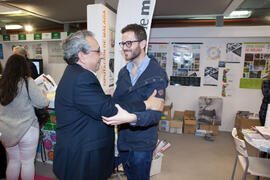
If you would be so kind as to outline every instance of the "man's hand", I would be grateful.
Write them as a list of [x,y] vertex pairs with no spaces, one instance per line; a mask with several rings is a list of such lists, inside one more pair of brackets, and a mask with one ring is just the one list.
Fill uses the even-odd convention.
[[154,90],[154,91],[150,97],[145,101],[144,101],[146,108],[146,110],[148,110],[161,111],[162,113],[164,106],[164,99],[155,97],[157,92],[157,90]]
[[136,122],[137,118],[138,117],[134,114],[132,114],[123,109],[117,104],[114,106],[118,109],[118,113],[114,116],[110,117],[106,117],[102,116],[103,122],[108,125],[117,125],[125,123],[129,123]]

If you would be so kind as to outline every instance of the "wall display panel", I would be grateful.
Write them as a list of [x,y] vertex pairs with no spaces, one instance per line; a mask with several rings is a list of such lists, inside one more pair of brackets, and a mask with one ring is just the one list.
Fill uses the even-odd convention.
[[270,60],[270,43],[262,43],[250,42],[246,42],[245,45],[244,64],[243,71],[243,75],[240,81],[240,88],[256,89],[260,89],[261,87],[262,80],[267,77],[267,75],[269,70]]

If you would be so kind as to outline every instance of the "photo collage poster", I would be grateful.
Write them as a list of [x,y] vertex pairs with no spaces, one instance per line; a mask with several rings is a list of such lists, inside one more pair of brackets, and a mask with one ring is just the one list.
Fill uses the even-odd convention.
[[170,84],[173,85],[194,86],[200,86],[200,77],[199,70],[200,72],[201,52],[201,47],[202,43],[186,43],[174,42],[171,44],[172,48],[172,58],[173,62],[172,69],[172,75],[170,78]]
[[268,72],[270,69],[269,64],[270,66],[270,42],[246,42],[245,45],[244,64],[243,71],[243,75],[241,79],[240,80],[240,88],[256,89],[260,89],[263,79],[267,76]]
[[169,44],[167,43],[149,43],[148,48],[148,56],[150,57],[154,57],[158,62],[162,68],[166,71],[166,66],[168,62],[167,59],[168,61],[168,52]]
[[262,79],[267,76],[267,73],[269,69],[270,53],[270,43],[268,44],[263,44],[259,43],[257,44],[247,44],[245,50],[244,65],[243,74],[243,78],[251,78]]

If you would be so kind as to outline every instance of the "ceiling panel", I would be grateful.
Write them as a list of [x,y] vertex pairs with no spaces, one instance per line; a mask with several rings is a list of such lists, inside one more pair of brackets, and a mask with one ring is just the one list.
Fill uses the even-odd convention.
[[[12,23],[27,24],[27,23],[34,24],[36,27],[57,26],[65,24],[63,23],[86,22],[87,17],[86,16],[87,12],[86,8],[88,4],[93,4],[96,0],[0,0],[0,4],[4,5],[7,7],[18,8],[30,13],[30,15],[22,16],[14,16],[0,15],[0,24],[8,24]],[[204,17],[208,15],[222,15],[231,4],[242,1],[243,0],[156,0],[156,5],[154,13],[154,18],[155,20],[167,18],[168,19],[173,18],[184,19],[193,16],[200,17],[200,16]],[[270,16],[270,0],[245,0],[237,9],[242,10],[249,9],[253,11],[252,18],[264,19],[265,16]],[[100,0],[116,11],[117,9],[118,0]]]

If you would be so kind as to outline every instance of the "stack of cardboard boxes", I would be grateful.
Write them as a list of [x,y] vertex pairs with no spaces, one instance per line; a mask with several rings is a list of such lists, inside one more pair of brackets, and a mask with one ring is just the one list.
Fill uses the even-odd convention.
[[196,124],[195,111],[186,110],[185,112],[184,110],[184,133],[187,134],[194,134],[196,131]]
[[176,111],[175,110],[174,115],[172,119],[171,113],[172,115],[171,110],[173,106],[173,104],[168,105],[170,106],[165,106],[162,114],[163,114],[160,121],[159,125],[159,129],[160,131],[173,133],[182,134],[182,129],[183,123],[184,113],[180,111]]
[[178,111],[174,111],[174,116],[172,120],[170,122],[170,128],[169,132],[172,133],[182,134],[183,121],[184,117],[184,112]]

